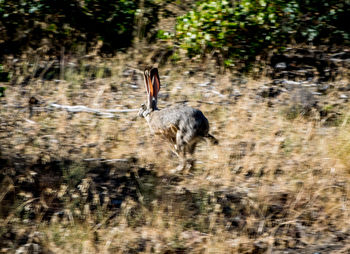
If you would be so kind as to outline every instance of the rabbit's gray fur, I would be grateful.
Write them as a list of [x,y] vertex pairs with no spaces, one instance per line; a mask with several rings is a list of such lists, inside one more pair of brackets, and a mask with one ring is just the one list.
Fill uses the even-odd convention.
[[[160,135],[166,139],[172,144],[174,144],[175,152],[181,160],[181,164],[178,169],[182,170],[185,169],[188,163],[192,168],[194,160],[187,161],[186,156],[187,152],[192,156],[195,150],[197,143],[204,138],[208,138],[211,139],[212,143],[217,144],[217,140],[211,135],[209,133],[209,123],[207,119],[201,111],[185,105],[179,104],[160,110],[157,107],[157,100],[156,96],[150,96],[149,89],[147,86],[154,79],[148,75],[153,72],[157,74],[155,78],[159,78],[157,69],[153,68],[151,71],[147,70],[145,72],[145,82],[148,101],[147,106],[143,104],[139,112],[139,115],[147,120],[149,126],[153,134]],[[160,83],[158,89],[155,93],[158,94]],[[154,90],[158,88],[153,86]]]

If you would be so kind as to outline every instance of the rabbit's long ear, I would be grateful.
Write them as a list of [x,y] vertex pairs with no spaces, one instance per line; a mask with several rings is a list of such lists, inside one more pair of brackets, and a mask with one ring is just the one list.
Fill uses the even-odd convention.
[[148,77],[148,72],[147,68],[144,72],[144,82],[147,95],[149,94],[149,90]]
[[147,108],[150,109],[152,105],[153,89],[153,88],[150,77],[149,71],[147,68],[144,72],[144,80],[147,96]]
[[159,77],[158,70],[157,68],[152,68],[150,72],[151,80],[152,80],[153,92],[153,96],[157,101],[157,96],[159,92],[160,88],[160,81]]

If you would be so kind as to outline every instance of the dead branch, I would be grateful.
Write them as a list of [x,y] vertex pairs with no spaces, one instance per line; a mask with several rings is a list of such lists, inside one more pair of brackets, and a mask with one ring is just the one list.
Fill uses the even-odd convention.
[[53,103],[49,105],[51,109],[53,108],[65,110],[69,112],[76,113],[86,112],[87,113],[92,113],[108,118],[112,118],[118,116],[114,113],[125,113],[136,112],[139,110],[137,109],[120,109],[122,110],[114,109],[97,109],[91,108],[81,105],[72,106],[66,105],[62,105]]

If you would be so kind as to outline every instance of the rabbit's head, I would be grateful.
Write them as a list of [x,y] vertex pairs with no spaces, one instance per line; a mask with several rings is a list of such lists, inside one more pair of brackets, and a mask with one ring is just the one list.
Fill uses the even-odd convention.
[[160,88],[160,81],[159,77],[158,70],[157,68],[149,68],[144,71],[144,81],[146,90],[147,98],[147,104],[142,104],[140,109],[138,115],[142,117],[146,117],[148,115],[153,111],[158,109],[157,106],[157,98]]

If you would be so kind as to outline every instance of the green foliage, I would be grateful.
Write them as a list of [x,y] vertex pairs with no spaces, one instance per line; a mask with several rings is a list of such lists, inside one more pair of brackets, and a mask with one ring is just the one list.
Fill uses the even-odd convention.
[[82,181],[82,180],[85,176],[87,172],[83,164],[76,163],[71,165],[67,168],[64,168],[63,171],[63,176],[64,182],[68,184],[71,187],[75,187],[78,183]]
[[108,51],[129,46],[132,39],[134,24],[134,18],[138,5],[138,1],[124,0],[115,1],[101,0],[85,0],[81,1],[59,0],[22,0],[18,1],[10,0],[5,1],[0,0],[0,27],[2,27],[0,34],[3,40],[3,52],[0,53],[12,53],[20,50],[19,46],[23,48],[32,47],[40,47],[43,39],[47,40],[51,50],[58,53],[63,45],[68,50],[82,43],[88,46],[94,45],[97,40],[103,40],[103,50]]
[[5,97],[5,93],[6,87],[0,87],[0,97]]
[[[254,60],[256,55],[263,53],[270,48],[279,48],[290,42],[307,43],[349,43],[349,29],[345,21],[346,10],[350,8],[350,2],[345,0],[341,1],[319,1],[311,0],[307,1],[295,0],[290,1],[280,0],[267,1],[263,0],[245,0],[237,1],[206,0],[198,2],[195,9],[178,18],[176,29],[176,37],[189,56],[199,55],[216,50],[226,59],[239,58],[246,60]],[[231,61],[225,61],[226,64],[231,65]]]
[[163,16],[170,15],[161,5],[174,1],[152,0],[137,1],[127,0],[110,1],[106,0],[83,0],[79,1],[63,0],[0,0],[0,62],[3,55],[10,54],[16,55],[29,48],[36,50],[40,49],[44,54],[61,56],[63,46],[66,53],[83,49],[82,54],[96,46],[98,41],[102,41],[100,51],[104,53],[111,53],[116,50],[128,48],[132,43],[134,36],[145,37],[151,42],[156,38],[163,40],[167,39],[174,43],[179,43],[187,52],[190,57],[205,54],[209,52],[221,55],[222,62],[227,66],[235,66],[235,59],[241,59],[248,63],[255,60],[256,55],[266,54],[270,49],[278,49],[290,43],[335,44],[348,44],[350,39],[350,30],[347,24],[347,16],[350,5],[350,0],[308,0],[304,1],[298,0],[287,1],[283,0],[242,0],[238,1],[218,0],[199,0],[193,9],[177,19],[175,35],[163,30],[158,30],[157,34],[149,33],[157,25],[160,9]]
[[[0,63],[0,82],[8,82],[9,80],[9,73],[3,70],[3,67]],[[1,96],[1,88],[0,90],[0,98]]]
[[[0,82],[5,82],[9,81],[9,77],[8,72],[4,72],[3,69],[2,65],[0,65]],[[0,98],[3,97],[5,97],[5,93],[6,87],[0,86]]]
[[173,34],[170,33],[166,31],[159,29],[161,30],[158,30],[157,34],[157,38],[160,39],[169,39],[173,38]]

